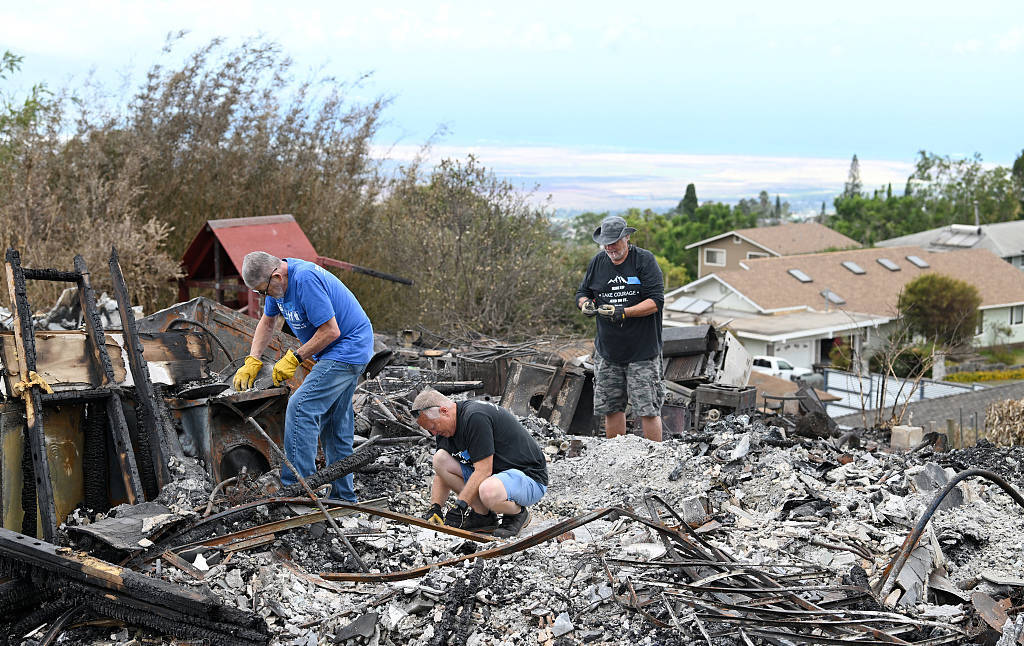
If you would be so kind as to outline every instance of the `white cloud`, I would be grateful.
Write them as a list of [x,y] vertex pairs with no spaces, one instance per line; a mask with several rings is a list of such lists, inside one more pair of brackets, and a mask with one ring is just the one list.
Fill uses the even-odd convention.
[[953,52],[956,54],[971,54],[978,53],[982,47],[982,42],[977,39],[970,39],[958,42],[953,44]]
[[[849,171],[850,159],[630,152],[547,146],[528,147],[439,145],[430,150],[425,163],[432,165],[445,158],[464,159],[471,154],[497,175],[530,189],[538,183],[537,197],[551,196],[555,208],[601,210],[634,207],[666,208],[675,205],[684,193],[686,184],[695,182],[700,200],[734,201],[756,196],[762,189],[789,199],[840,191]],[[913,168],[912,163],[861,159],[860,169],[863,186],[869,190],[892,183],[900,190]],[[399,145],[375,151],[400,162],[408,162],[421,151],[417,146]]]
[[1014,53],[1024,48],[1024,27],[1019,26],[1011,29],[1007,32],[997,38],[996,45],[996,49],[1001,52],[1008,53]]

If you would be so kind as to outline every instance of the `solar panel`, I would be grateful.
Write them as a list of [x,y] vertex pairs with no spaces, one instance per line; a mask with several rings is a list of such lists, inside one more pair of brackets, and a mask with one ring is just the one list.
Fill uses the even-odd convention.
[[712,302],[702,299],[695,299],[693,303],[692,303],[683,310],[687,313],[696,314],[702,314],[708,310],[712,306]]
[[920,268],[929,268],[930,264],[918,256],[914,255],[909,255],[905,257],[911,263]]
[[714,304],[710,301],[694,297],[681,297],[666,306],[666,310],[695,314],[701,314],[707,311]]
[[878,258],[877,261],[880,265],[893,272],[902,270],[901,268],[892,261],[887,258]]
[[845,299],[828,289],[826,289],[819,293],[828,301],[833,304],[837,305],[841,305],[846,303]]
[[866,273],[865,270],[856,263],[852,261],[845,261],[840,264],[844,267],[853,273],[858,275]]
[[789,269],[788,273],[801,282],[804,283],[812,282],[812,279],[806,274],[802,271],[798,269]]
[[665,307],[671,311],[676,311],[683,312],[687,306],[688,306],[698,299],[694,297],[685,297],[680,297]]

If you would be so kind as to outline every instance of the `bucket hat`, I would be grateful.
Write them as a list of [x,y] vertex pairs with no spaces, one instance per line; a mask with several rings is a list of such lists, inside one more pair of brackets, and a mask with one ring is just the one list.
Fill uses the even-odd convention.
[[602,221],[600,226],[594,231],[593,240],[600,245],[611,245],[624,237],[633,234],[638,229],[627,226],[625,219],[619,216],[607,216]]

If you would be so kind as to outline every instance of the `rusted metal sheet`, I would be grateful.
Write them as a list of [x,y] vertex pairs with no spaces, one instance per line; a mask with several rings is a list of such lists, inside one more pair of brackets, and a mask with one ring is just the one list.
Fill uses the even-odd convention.
[[[82,458],[84,450],[84,437],[80,430],[83,406],[79,405],[68,405],[46,412],[46,422],[45,453],[51,479],[55,516],[63,520],[83,499]],[[25,425],[21,407],[16,404],[9,404],[0,409],[0,467],[4,475],[0,489],[0,525],[11,529],[20,530],[23,526],[22,475],[22,458],[24,450]],[[38,523],[40,519],[36,510],[31,509]]]
[[581,371],[570,366],[561,368],[547,365],[514,361],[511,365],[500,405],[518,416],[538,415],[544,417],[564,430],[569,430],[583,389],[585,378]]

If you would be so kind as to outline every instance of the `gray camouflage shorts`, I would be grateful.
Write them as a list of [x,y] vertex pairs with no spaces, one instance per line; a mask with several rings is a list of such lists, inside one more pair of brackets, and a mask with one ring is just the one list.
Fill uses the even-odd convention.
[[625,411],[628,397],[633,413],[640,416],[660,416],[665,394],[661,357],[623,364],[607,360],[594,352],[595,369],[593,410],[595,414],[603,415]]

